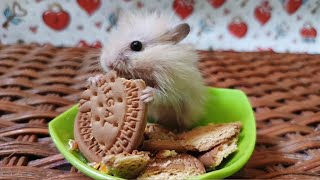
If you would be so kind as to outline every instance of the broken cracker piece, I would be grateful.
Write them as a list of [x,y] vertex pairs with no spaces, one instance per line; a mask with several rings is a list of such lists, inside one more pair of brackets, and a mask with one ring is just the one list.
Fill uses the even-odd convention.
[[207,151],[220,144],[224,142],[225,142],[232,137],[236,136],[240,133],[241,127],[241,123],[239,122],[234,122],[232,123],[210,124],[206,126],[200,126],[179,135],[178,138],[183,140],[184,146],[191,146],[198,150],[200,152]]
[[165,179],[166,180],[175,180],[180,179],[178,180],[190,178],[190,176],[195,176],[200,175],[205,173],[205,169],[204,167],[199,160],[192,156],[187,154],[179,154],[178,156],[161,159],[155,159],[149,163],[143,172],[137,179],[144,180],[150,179],[151,180],[157,179],[161,180]]
[[176,135],[171,131],[158,124],[152,123],[147,123],[145,130],[145,137],[146,135],[147,139],[158,140],[172,140],[176,139]]
[[221,163],[224,158],[225,158],[237,150],[237,146],[238,136],[236,136],[225,142],[217,146],[205,153],[199,156],[198,158],[203,165],[208,169],[213,169]]
[[161,140],[155,139],[151,139],[149,140],[145,140],[143,143],[142,149],[149,151],[153,151],[170,150],[174,150],[178,152],[185,152],[188,150],[196,150],[194,147],[186,145],[181,141],[183,140],[175,140],[167,139]]
[[180,134],[175,137],[175,139],[154,139],[144,140],[142,148],[145,150],[151,151],[170,150],[174,150],[178,152],[195,151],[202,152],[207,151],[220,144],[225,142],[232,137],[236,136],[240,133],[241,127],[240,122],[235,122],[233,123],[211,124],[205,126],[201,126]]
[[136,178],[145,167],[149,161],[150,159],[147,153],[141,152],[134,150],[131,154],[126,152],[114,155],[107,155],[103,158],[102,163],[106,165],[110,173],[111,174],[118,177],[125,178],[129,179]]

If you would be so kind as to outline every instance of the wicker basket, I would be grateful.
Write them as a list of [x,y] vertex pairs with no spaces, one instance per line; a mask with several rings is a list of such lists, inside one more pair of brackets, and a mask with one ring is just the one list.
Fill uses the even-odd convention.
[[[289,179],[298,178],[318,179],[320,172],[320,56],[314,55],[292,54],[258,53],[212,52],[201,52],[202,58],[199,66],[209,86],[241,89],[247,93],[255,110],[258,132],[257,144],[253,156],[245,168],[233,176],[233,178],[285,178]],[[83,89],[87,78],[99,72],[97,57],[99,52],[95,49],[83,48],[59,48],[48,45],[43,46],[35,45],[0,45],[0,164],[0,179],[8,179],[12,178],[23,179],[89,179],[70,165],[57,150],[53,144],[48,134],[47,123],[56,116],[70,107],[77,102],[79,95]]]

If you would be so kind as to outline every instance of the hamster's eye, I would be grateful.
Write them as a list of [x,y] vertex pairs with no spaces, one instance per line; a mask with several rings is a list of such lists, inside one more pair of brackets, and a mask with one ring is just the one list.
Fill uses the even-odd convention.
[[133,41],[130,46],[131,50],[136,51],[140,51],[142,48],[142,43],[139,41]]

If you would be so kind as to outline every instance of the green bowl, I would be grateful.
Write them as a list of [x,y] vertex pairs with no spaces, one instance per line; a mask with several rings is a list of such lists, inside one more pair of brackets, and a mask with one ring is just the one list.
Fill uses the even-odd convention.
[[[205,125],[209,123],[221,123],[237,121],[241,121],[243,127],[242,128],[238,144],[238,150],[232,154],[227,158],[223,160],[222,164],[218,166],[215,170],[196,177],[196,179],[219,179],[228,177],[235,173],[243,167],[249,159],[254,149],[256,138],[256,126],[253,112],[247,97],[242,91],[238,90],[215,88],[208,88],[209,94],[207,99],[205,116],[195,125],[198,126]],[[71,108],[51,121],[49,124],[49,131],[53,141],[59,150],[69,162],[83,173],[95,179],[122,179],[113,176],[107,175],[98,171],[87,165],[88,162],[82,154],[78,152],[68,150],[68,140],[74,138],[73,133],[74,122],[78,109],[76,104],[75,106]]]

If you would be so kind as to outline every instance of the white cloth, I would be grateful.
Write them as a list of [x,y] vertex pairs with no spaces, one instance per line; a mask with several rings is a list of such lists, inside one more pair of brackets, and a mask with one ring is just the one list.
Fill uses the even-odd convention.
[[171,11],[174,17],[189,23],[192,29],[191,34],[183,41],[193,43],[199,49],[246,51],[272,50],[278,52],[320,53],[320,40],[317,32],[320,28],[320,1],[310,0],[272,0],[266,1],[244,0],[126,0],[37,0],[0,0],[0,24],[7,28],[0,26],[0,44],[13,44],[18,41],[44,43],[49,43],[60,46],[72,46],[83,45],[99,47],[105,43],[108,37],[108,32],[115,22],[118,9],[126,10],[131,9],[162,9]]

